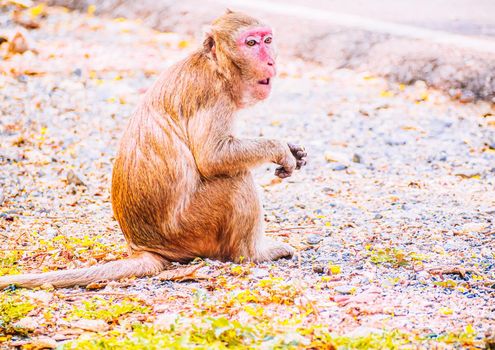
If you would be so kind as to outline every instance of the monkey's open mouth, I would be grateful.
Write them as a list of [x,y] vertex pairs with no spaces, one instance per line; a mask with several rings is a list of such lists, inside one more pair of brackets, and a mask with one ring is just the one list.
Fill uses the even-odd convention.
[[258,81],[259,84],[265,85],[269,85],[270,81],[270,78],[268,78]]

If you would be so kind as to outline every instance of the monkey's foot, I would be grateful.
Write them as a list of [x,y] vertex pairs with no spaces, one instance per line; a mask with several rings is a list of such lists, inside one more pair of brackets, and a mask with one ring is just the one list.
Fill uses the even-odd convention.
[[295,250],[289,245],[285,243],[276,241],[265,237],[258,243],[256,254],[252,260],[255,262],[259,262],[275,260],[282,258],[291,258],[294,254]]

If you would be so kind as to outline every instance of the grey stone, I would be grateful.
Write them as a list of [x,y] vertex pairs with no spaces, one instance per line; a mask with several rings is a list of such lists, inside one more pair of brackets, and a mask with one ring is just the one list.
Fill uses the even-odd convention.
[[340,171],[345,170],[349,167],[345,165],[340,163],[336,163],[332,165],[331,168],[334,171]]
[[342,286],[337,286],[333,289],[338,293],[347,295],[352,293],[354,289],[354,287],[349,285],[340,285]]
[[315,245],[321,242],[323,238],[319,235],[315,234],[309,234],[306,238],[306,242],[311,245]]

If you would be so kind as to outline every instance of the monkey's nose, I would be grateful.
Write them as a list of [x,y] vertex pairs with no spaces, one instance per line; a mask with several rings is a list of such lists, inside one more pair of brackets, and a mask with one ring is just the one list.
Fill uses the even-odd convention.
[[275,62],[274,61],[270,59],[269,61],[268,59],[268,63],[267,61],[268,66],[274,66],[275,64]]

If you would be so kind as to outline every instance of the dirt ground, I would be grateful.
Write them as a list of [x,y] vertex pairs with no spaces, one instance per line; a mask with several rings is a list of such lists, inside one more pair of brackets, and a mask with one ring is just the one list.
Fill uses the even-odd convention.
[[[4,290],[0,296],[0,347],[97,349],[210,348],[318,349],[479,348],[493,346],[495,334],[495,110],[487,103],[462,104],[420,82],[408,86],[385,81],[372,75],[340,69],[331,73],[294,57],[282,56],[279,60],[279,75],[271,99],[239,115],[239,135],[277,137],[306,146],[310,164],[288,180],[278,181],[273,174],[275,166],[267,165],[255,171],[263,196],[267,234],[291,244],[298,250],[294,259],[256,265],[196,261],[198,269],[181,280],[145,278],[60,290]],[[27,17],[40,25],[37,29],[25,30],[29,50],[21,54],[11,54],[3,43],[0,73],[0,274],[54,270],[93,265],[126,256],[125,241],[112,214],[109,191],[112,163],[122,131],[140,97],[159,72],[191,52],[197,44],[191,37],[154,31],[137,22],[121,19],[104,19],[59,8],[22,9]],[[0,7],[1,34],[9,38],[19,26],[10,6]]]

